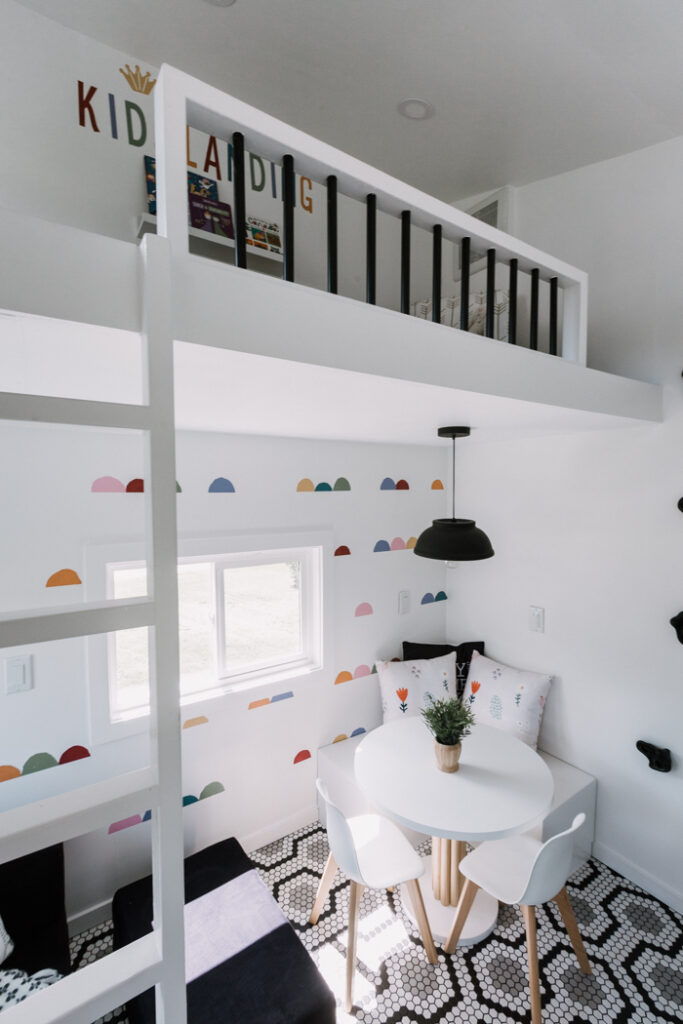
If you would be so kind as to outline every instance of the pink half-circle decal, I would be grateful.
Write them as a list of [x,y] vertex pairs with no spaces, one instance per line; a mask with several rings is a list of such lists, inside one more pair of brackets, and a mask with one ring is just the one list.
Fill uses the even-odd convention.
[[343,556],[350,555],[351,551],[347,545],[340,545],[334,552],[334,556]]
[[367,616],[373,614],[373,609],[372,605],[368,602],[363,602],[357,606],[355,610],[355,617]]
[[66,764],[78,760],[90,757],[90,753],[84,746],[78,745],[74,745],[64,751],[59,760],[60,765]]
[[111,824],[108,830],[108,834],[112,834],[138,824],[142,822],[142,816],[137,814]]
[[294,758],[293,763],[295,764],[300,763],[311,758],[310,750],[306,749],[303,749],[298,752]]
[[410,490],[409,483],[405,479],[400,479],[396,484],[396,490]]
[[372,673],[370,667],[366,664],[362,664],[357,666],[353,674],[353,678],[359,678],[373,674]]
[[49,577],[45,585],[46,587],[52,587],[72,585],[77,585],[82,583],[81,579],[75,571],[67,568],[57,571]]
[[400,550],[404,550],[406,547],[406,545],[402,538],[396,536],[391,542],[390,549],[393,551]]
[[91,492],[123,493],[125,489],[123,482],[116,478],[111,476],[102,476],[94,481],[91,487]]
[[144,482],[142,478],[132,478],[126,486],[126,493],[144,493]]

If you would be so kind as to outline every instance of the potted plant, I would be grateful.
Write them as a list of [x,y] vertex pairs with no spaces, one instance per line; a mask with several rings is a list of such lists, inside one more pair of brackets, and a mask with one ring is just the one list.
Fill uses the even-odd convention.
[[440,770],[447,772],[458,772],[462,739],[469,735],[475,720],[474,714],[469,706],[464,704],[461,699],[451,698],[434,699],[430,697],[427,705],[421,709],[421,714],[427,726],[434,736],[437,764]]

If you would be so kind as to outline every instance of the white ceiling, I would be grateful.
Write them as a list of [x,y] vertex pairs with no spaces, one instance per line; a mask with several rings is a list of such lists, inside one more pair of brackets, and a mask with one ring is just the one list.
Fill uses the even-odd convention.
[[[519,185],[683,134],[683,4],[678,0],[271,0],[237,0],[233,7],[219,8],[201,0],[20,0],[24,5],[149,64],[170,63],[448,202],[506,184]],[[435,105],[436,115],[428,121],[408,121],[396,112],[397,103],[409,97],[420,97]]]

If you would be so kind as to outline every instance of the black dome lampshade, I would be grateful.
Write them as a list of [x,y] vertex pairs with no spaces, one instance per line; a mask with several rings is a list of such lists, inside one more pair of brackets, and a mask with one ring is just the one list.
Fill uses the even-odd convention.
[[443,427],[438,429],[438,437],[451,437],[453,444],[452,508],[453,517],[434,520],[431,526],[424,530],[419,536],[414,549],[415,555],[449,562],[479,560],[493,557],[494,551],[488,536],[476,526],[475,520],[455,518],[455,438],[469,436],[471,428],[462,426],[456,427]]

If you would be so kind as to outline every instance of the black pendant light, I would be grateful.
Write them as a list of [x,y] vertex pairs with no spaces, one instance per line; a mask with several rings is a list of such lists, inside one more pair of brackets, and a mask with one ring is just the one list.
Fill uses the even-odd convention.
[[494,551],[487,535],[477,527],[474,520],[455,518],[455,438],[469,436],[471,428],[462,426],[438,428],[438,437],[451,437],[453,446],[452,501],[452,517],[434,520],[432,526],[421,532],[414,549],[415,555],[449,562],[479,560],[494,556]]

